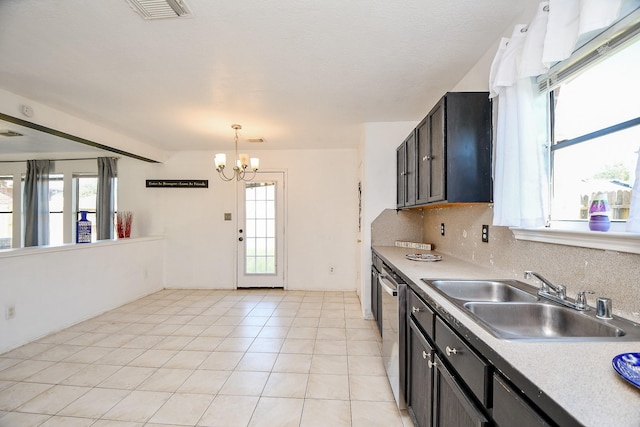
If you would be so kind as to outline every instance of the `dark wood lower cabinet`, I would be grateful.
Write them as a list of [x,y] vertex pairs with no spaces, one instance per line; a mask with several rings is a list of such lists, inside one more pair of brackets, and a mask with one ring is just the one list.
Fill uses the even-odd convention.
[[[453,315],[428,296],[413,283],[408,283],[406,299],[406,311],[402,318],[406,320],[406,331],[399,330],[405,340],[405,344],[399,343],[406,352],[401,358],[406,362],[405,393],[408,411],[416,427],[542,427],[577,426],[582,425],[570,414],[539,392],[536,386],[512,368],[459,322]],[[372,275],[372,283],[377,283],[377,276]],[[372,294],[376,293],[372,287]]]
[[440,427],[482,427],[490,425],[488,420],[458,384],[454,377],[438,356],[435,356],[434,393],[434,420],[433,425]]
[[423,336],[413,321],[410,320],[408,345],[409,347],[408,357],[409,361],[408,366],[409,387],[408,394],[408,406],[419,427],[431,426],[432,416],[433,388],[433,370],[429,365],[434,352],[432,347]]
[[382,320],[380,316],[381,310],[381,300],[380,291],[378,283],[378,271],[372,266],[371,273],[371,309],[373,317],[377,324],[379,333],[382,334]]
[[522,395],[504,379],[497,374],[494,374],[493,379],[494,406],[493,417],[497,426],[506,427],[516,425],[519,427],[540,427],[553,425],[545,420],[532,406],[527,403]]
[[417,427],[439,426],[444,427],[480,427],[489,425],[488,420],[462,388],[447,367],[434,351],[434,347],[424,335],[414,321],[410,319],[409,332],[408,375],[409,379],[408,390],[408,405]]

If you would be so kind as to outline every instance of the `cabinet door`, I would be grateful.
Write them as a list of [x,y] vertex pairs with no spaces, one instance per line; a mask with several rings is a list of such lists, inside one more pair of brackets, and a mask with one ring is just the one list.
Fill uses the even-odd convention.
[[416,192],[416,204],[424,204],[429,202],[430,190],[431,153],[431,116],[427,116],[416,128],[416,146],[417,156],[416,183],[417,187]]
[[448,93],[446,97],[446,138],[446,199],[450,202],[488,202],[492,200],[492,158],[491,103],[486,92]]
[[396,153],[396,202],[397,208],[401,208],[405,206],[406,202],[406,146],[404,143],[397,148]]
[[461,388],[440,358],[436,355],[435,359],[436,367],[434,374],[434,421],[433,425],[437,427],[482,427],[490,425],[488,420]]
[[494,373],[493,391],[494,389],[493,412],[493,418],[497,426],[506,427],[516,425],[520,427],[537,427],[550,426],[534,408],[528,403],[524,399],[507,381],[503,379],[498,375]]
[[416,146],[415,129],[396,150],[396,166],[397,170],[396,177],[397,189],[396,187],[397,201],[396,199],[397,208],[408,207],[416,204],[416,169],[417,165],[416,160]]
[[380,311],[380,299],[378,281],[378,274],[376,270],[372,267],[371,274],[371,308],[372,314],[374,319],[378,325],[378,331],[380,332],[380,317],[379,319]]
[[414,417],[418,427],[426,427],[431,426],[432,415],[433,387],[433,370],[430,363],[435,355],[434,350],[411,319],[409,323],[408,348],[408,393],[407,404]]
[[416,179],[417,157],[415,132],[412,132],[405,141],[406,159],[406,193],[405,206],[412,206],[416,204],[417,183]]
[[376,301],[376,312],[377,310],[376,322],[378,325],[378,332],[380,332],[380,336],[382,336],[382,314],[383,316],[382,309],[382,288],[380,288],[380,284],[378,282],[378,275],[376,275],[375,283]]
[[445,102],[443,98],[434,108],[429,114],[416,128],[416,149],[417,159],[416,182],[417,188],[416,192],[417,204],[423,204],[445,200],[445,134],[444,130],[445,122]]
[[429,114],[430,122],[430,161],[428,195],[428,202],[442,201],[446,199],[445,189],[446,177],[445,160],[446,162],[445,142],[445,98],[443,98]]

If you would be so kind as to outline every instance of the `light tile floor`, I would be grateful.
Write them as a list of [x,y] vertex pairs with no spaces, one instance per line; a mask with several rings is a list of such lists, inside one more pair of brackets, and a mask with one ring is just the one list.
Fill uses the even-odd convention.
[[406,411],[397,410],[383,367],[378,336],[373,321],[362,319],[359,300],[355,293],[266,290],[215,291],[211,290],[164,290],[11,351],[0,356],[0,427],[61,426],[130,427],[151,426],[263,426],[274,427],[297,426],[358,426],[413,427]]

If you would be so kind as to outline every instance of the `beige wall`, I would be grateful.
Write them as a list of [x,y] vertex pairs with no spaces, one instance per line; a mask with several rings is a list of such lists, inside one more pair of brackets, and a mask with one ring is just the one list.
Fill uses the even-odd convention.
[[[174,154],[162,164],[148,164],[128,159],[120,159],[118,205],[120,209],[134,211],[133,237],[161,235],[166,239],[166,261],[164,265],[165,288],[198,288],[235,289],[237,244],[238,238],[236,182],[221,182],[213,165],[214,152],[182,151]],[[252,155],[256,155],[265,171],[285,170],[285,196],[286,214],[284,247],[286,252],[285,273],[285,285],[288,290],[355,291],[358,278],[358,184],[357,151],[345,150],[274,150],[252,151]],[[209,189],[169,189],[145,188],[145,179],[209,179]],[[224,221],[224,213],[232,213],[232,221]]]
[[[640,322],[640,255],[601,250],[515,240],[511,231],[506,227],[490,226],[489,243],[481,243],[481,226],[492,222],[492,206],[484,204],[424,209],[423,241],[435,244],[436,250],[471,262],[492,269],[497,277],[505,277],[523,279],[523,270],[537,271],[554,283],[565,284],[569,296],[574,297],[579,290],[593,290],[597,294],[589,296],[589,304],[593,306],[597,296],[612,297],[614,313]],[[440,223],[445,223],[446,232],[443,238],[440,234]]]

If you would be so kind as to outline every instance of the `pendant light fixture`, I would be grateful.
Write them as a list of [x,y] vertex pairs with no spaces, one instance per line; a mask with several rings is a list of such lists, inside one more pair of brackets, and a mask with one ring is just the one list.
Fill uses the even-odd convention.
[[[230,127],[235,130],[235,163],[233,167],[233,175],[228,178],[224,172],[226,164],[226,155],[223,153],[219,153],[215,155],[215,166],[220,178],[224,181],[230,181],[235,178],[238,181],[244,180],[245,181],[250,181],[254,178],[259,167],[259,158],[249,158],[248,154],[244,153],[238,154],[238,131],[243,127],[238,124],[234,124]],[[249,178],[246,174],[248,168],[254,172]]]

